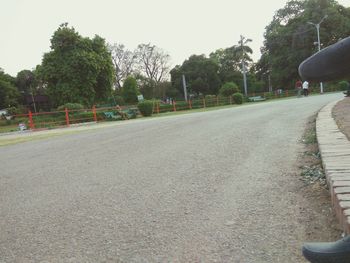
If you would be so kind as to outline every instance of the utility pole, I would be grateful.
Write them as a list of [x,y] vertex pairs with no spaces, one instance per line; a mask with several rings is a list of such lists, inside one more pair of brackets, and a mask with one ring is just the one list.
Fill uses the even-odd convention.
[[187,98],[187,88],[185,76],[183,73],[182,78],[184,93],[185,101],[189,100]]
[[35,102],[33,92],[31,89],[31,94],[32,100],[34,107],[34,112],[37,113],[36,105]]
[[241,39],[239,43],[240,43],[242,51],[242,69],[244,85],[244,90],[245,96],[248,96],[247,83],[246,73],[245,60],[244,44],[249,43],[247,42],[253,41],[250,39],[246,39],[241,35],[240,37]]
[[[320,22],[316,24],[312,22],[307,22],[307,23],[315,26],[317,31],[318,47],[318,51],[322,50],[321,49],[320,36],[320,25],[324,20],[325,19],[329,16],[327,15],[325,15],[321,20]],[[323,84],[324,83],[320,82],[320,92],[322,95],[323,91]]]
[[270,73],[269,71],[268,75],[269,89],[270,94],[272,92],[271,79]]

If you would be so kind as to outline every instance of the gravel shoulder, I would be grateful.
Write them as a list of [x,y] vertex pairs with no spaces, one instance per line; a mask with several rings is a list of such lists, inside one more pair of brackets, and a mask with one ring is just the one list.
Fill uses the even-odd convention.
[[323,242],[328,241],[338,240],[342,233],[339,223],[336,218],[332,207],[330,194],[323,169],[316,136],[315,121],[316,123],[316,115],[308,119],[302,140],[303,147],[303,151],[298,157],[298,164],[300,178],[303,183],[300,193],[307,201],[307,205],[301,209],[305,215],[306,233],[306,241],[319,241]]

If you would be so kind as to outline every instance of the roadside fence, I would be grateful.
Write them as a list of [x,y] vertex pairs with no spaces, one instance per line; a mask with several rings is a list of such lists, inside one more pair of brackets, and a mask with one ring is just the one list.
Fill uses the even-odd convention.
[[123,107],[111,107],[97,108],[94,106],[90,109],[70,110],[66,109],[62,111],[46,112],[40,112],[34,113],[30,111],[26,114],[20,114],[8,116],[0,120],[0,132],[8,132],[18,130],[30,129],[33,130],[48,129],[62,127],[67,127],[79,124],[95,122],[109,121],[120,120],[124,120],[136,118],[139,113],[137,107],[133,106]]
[[[100,107],[98,108],[94,106],[90,109],[70,110],[66,109],[61,111],[45,112],[40,112],[34,113],[30,111],[28,113],[8,116],[3,116],[0,120],[0,133],[28,129],[35,130],[56,128],[59,127],[68,127],[74,125],[86,123],[109,121],[124,120],[136,118],[140,113],[136,105],[134,105],[130,106],[122,106]],[[167,112],[173,112],[185,110],[200,109],[212,107],[216,107],[235,104],[232,97],[211,96],[207,96],[200,99],[194,99],[186,101],[172,101],[171,103],[167,103],[159,101],[154,101],[153,108],[153,114],[159,114]],[[260,97],[263,100],[296,96],[296,90],[277,90],[273,92],[252,93],[246,98],[247,102],[252,101],[259,101]],[[250,100],[250,98],[258,98],[257,100]],[[308,92],[313,93],[312,88]]]

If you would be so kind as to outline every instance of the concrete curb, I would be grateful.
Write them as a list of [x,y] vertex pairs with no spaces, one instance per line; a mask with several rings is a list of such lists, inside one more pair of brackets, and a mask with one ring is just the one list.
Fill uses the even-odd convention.
[[318,114],[316,122],[316,131],[320,153],[321,155],[323,167],[325,172],[331,195],[331,199],[334,210],[341,227],[345,233],[350,234],[350,143],[346,136],[341,132],[332,116],[332,110],[338,101],[335,101],[325,106]]

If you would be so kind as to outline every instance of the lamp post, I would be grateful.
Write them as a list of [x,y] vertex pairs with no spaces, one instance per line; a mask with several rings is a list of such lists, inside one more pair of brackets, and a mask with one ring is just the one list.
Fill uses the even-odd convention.
[[[320,22],[316,24],[312,22],[307,22],[307,23],[316,27],[317,33],[318,43],[317,41],[318,45],[318,51],[322,50],[321,49],[320,38],[320,25],[324,20],[325,19],[329,16],[327,15],[325,15],[321,20]],[[320,82],[320,92],[322,95],[323,91],[323,84],[324,83]]]
[[244,45],[252,41],[251,39],[247,39],[243,36],[241,34],[240,38],[241,38],[239,42],[241,46],[242,52],[242,62],[241,60],[242,66],[242,71],[243,75],[244,87],[245,96],[247,96],[248,95],[247,84],[246,70],[245,63],[245,58]]

